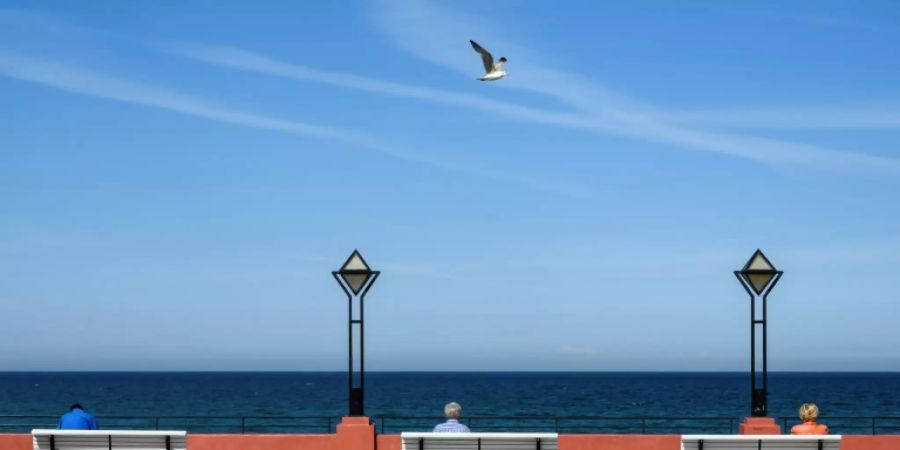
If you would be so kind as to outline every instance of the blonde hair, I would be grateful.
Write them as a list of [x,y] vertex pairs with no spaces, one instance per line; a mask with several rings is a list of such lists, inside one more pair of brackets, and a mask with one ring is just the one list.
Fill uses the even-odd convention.
[[818,418],[819,414],[818,408],[815,404],[811,403],[805,403],[800,406],[799,412],[799,418],[805,422],[814,421]]

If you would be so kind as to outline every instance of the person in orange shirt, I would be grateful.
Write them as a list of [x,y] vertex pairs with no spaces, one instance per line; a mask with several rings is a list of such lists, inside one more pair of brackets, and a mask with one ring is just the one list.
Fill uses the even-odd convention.
[[821,435],[828,434],[828,428],[826,425],[815,423],[819,415],[818,407],[814,404],[810,403],[805,403],[800,407],[799,416],[803,423],[792,427],[791,434],[796,435]]

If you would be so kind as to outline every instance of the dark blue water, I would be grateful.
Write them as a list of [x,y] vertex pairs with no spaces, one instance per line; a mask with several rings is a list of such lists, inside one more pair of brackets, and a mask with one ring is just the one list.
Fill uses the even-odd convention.
[[[444,403],[452,400],[463,404],[464,416],[708,416],[740,418],[748,414],[749,375],[739,373],[381,373],[367,375],[366,413],[371,416],[440,417]],[[121,416],[305,416],[338,417],[346,412],[347,384],[346,373],[26,373],[0,373],[0,415],[27,415],[56,416],[77,400],[112,425],[122,425]],[[770,375],[770,416],[795,417],[800,403],[817,402],[824,416],[900,416],[900,373],[775,373]],[[590,428],[640,432],[638,422],[568,421],[562,424],[576,430]],[[434,421],[430,418],[418,421],[409,419],[387,419],[385,431],[427,428]],[[834,425],[861,428],[856,432],[869,432],[869,420],[834,420]],[[558,426],[551,420],[518,421],[526,429]],[[707,431],[732,426],[727,421],[694,423]],[[485,428],[511,428],[511,422],[475,422]],[[308,419],[309,431],[328,426],[325,420]],[[198,427],[201,423],[173,423],[174,418],[162,426]],[[149,421],[126,423],[122,426],[154,427]],[[239,426],[239,421],[218,424],[223,430]],[[900,425],[900,421],[881,420],[888,433],[891,425]],[[250,429],[263,427],[263,421],[251,419]],[[35,426],[50,419],[33,419]],[[650,425],[669,426],[664,420]],[[683,427],[691,423],[678,422]]]

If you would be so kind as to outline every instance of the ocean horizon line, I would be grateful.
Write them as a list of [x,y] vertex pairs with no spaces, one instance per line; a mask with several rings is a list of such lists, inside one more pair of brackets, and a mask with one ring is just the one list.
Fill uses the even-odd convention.
[[[749,375],[749,371],[743,370],[367,370],[366,374],[512,374],[715,374],[720,375],[724,374]],[[48,370],[0,370],[0,374],[140,374],[144,373],[151,374],[167,373],[178,374],[238,374],[242,373],[263,374],[344,374],[347,370],[299,370],[237,369],[221,370],[175,369],[143,370],[117,369],[83,370],[54,369]],[[900,374],[900,371],[882,370],[784,370],[778,371],[768,370],[770,374]]]

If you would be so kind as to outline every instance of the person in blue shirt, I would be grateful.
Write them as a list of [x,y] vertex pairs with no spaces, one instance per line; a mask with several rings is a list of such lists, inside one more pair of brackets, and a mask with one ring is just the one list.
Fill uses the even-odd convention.
[[57,429],[82,430],[97,430],[99,427],[95,416],[85,411],[81,405],[76,403],[70,407],[70,411],[62,416],[60,419]]
[[447,418],[446,422],[439,424],[434,427],[433,432],[454,433],[467,433],[471,430],[465,425],[460,423],[459,419],[461,415],[461,405],[455,402],[452,402],[445,405],[444,411]]

